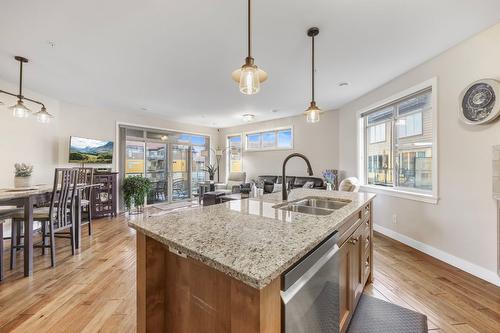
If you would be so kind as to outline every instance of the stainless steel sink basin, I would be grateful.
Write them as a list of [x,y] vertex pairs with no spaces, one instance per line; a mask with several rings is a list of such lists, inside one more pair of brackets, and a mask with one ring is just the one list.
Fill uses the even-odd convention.
[[295,212],[313,215],[318,215],[322,216],[327,215],[333,213],[333,210],[319,208],[308,206],[293,204],[285,204],[280,207],[276,207],[277,209]]
[[348,200],[340,200],[331,198],[323,197],[308,197],[304,198],[274,206],[273,208],[283,210],[307,214],[323,216],[331,214],[336,210],[341,208],[351,202]]
[[309,197],[303,199],[296,202],[297,205],[313,207],[328,209],[336,210],[341,208],[347,205],[349,202],[345,201],[335,200],[330,198],[316,197]]

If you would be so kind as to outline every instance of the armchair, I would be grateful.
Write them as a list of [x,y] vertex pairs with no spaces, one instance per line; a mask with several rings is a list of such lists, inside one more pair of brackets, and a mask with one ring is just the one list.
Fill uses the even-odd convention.
[[232,172],[230,173],[229,174],[228,179],[226,183],[215,184],[215,190],[221,192],[232,193],[236,193],[239,191],[240,185],[246,183],[246,172]]

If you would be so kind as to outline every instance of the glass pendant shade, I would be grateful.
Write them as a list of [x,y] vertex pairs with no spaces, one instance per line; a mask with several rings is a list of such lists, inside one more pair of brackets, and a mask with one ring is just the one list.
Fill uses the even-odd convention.
[[257,66],[253,65],[249,65],[245,64],[241,69],[239,83],[239,88],[241,93],[248,95],[250,95],[258,93],[260,89],[260,83],[258,70]]
[[53,116],[46,111],[45,107],[41,107],[43,108],[38,112],[36,113],[37,121],[41,123],[49,123],[53,117]]
[[8,108],[12,111],[12,115],[15,117],[20,118],[27,118],[31,112],[32,111],[25,106],[24,105],[22,100],[18,100],[18,102],[14,105]]
[[320,114],[321,110],[317,107],[315,102],[313,100],[310,104],[309,108],[307,109],[305,113],[306,117],[306,121],[309,123],[315,123],[320,121]]

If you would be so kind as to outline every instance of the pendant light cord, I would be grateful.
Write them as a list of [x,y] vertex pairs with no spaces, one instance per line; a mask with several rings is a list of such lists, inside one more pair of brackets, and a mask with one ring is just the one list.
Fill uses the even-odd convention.
[[22,87],[23,71],[23,63],[24,62],[20,61],[20,71],[19,88],[19,94],[18,98],[21,99],[22,99]]
[[315,102],[315,51],[314,36],[310,37],[312,38],[312,102]]
[[250,59],[251,55],[251,0],[248,0],[248,23],[247,21],[248,29],[248,56]]

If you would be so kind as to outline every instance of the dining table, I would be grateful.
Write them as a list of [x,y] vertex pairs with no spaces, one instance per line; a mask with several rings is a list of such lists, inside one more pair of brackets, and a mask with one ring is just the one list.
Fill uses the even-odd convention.
[[[0,189],[0,206],[15,206],[24,208],[24,242],[23,246],[24,256],[24,276],[31,276],[33,273],[33,211],[36,205],[44,204],[50,202],[53,190],[53,185],[42,184],[24,188],[8,188]],[[75,248],[79,248],[81,241],[81,207],[82,191],[86,189],[101,186],[101,184],[77,184],[74,204],[75,218]]]

